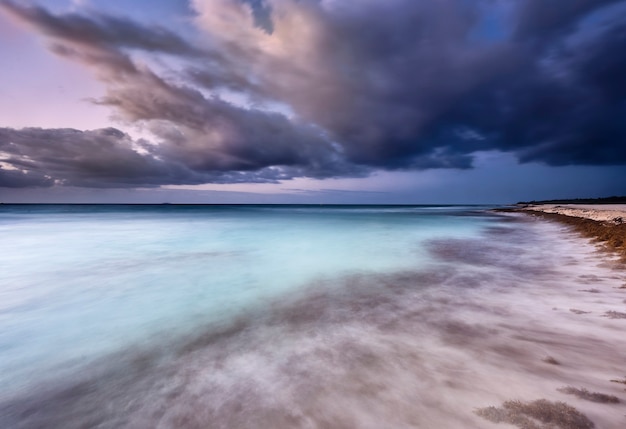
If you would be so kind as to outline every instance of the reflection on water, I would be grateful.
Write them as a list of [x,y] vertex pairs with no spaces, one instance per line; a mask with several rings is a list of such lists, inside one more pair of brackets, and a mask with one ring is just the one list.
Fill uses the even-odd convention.
[[[171,318],[181,324],[178,329],[161,331],[138,342],[103,351],[62,376],[55,370],[4,396],[0,405],[0,427],[200,428],[318,427],[339,428],[468,428],[507,427],[523,418],[539,427],[558,410],[582,414],[586,420],[567,420],[567,413],[560,415],[562,428],[575,428],[579,422],[592,421],[599,428],[618,428],[626,424],[623,385],[610,381],[626,375],[626,342],[624,320],[603,317],[607,312],[623,310],[625,273],[606,264],[606,258],[580,239],[565,236],[561,226],[516,218],[434,215],[428,213],[377,221],[384,214],[338,222],[336,215],[311,217],[322,242],[306,249],[320,253],[333,239],[380,239],[380,246],[400,260],[372,262],[358,270],[348,264],[324,274],[300,277],[298,287],[278,287],[268,294],[241,307],[232,306],[219,317]],[[612,396],[618,401],[596,402],[572,393],[584,391]],[[304,234],[287,222],[273,234]],[[209,260],[236,257],[242,248],[232,249],[236,256],[208,255]],[[262,277],[266,272],[252,271],[272,287],[273,277]],[[189,294],[195,290],[184,282],[192,278],[178,280]],[[363,264],[371,256],[354,249]],[[368,248],[377,249],[379,242],[367,243]],[[397,248],[383,239],[392,237]],[[598,293],[584,292],[592,286]],[[239,226],[230,232],[241,234]],[[247,250],[255,254],[253,243]]]

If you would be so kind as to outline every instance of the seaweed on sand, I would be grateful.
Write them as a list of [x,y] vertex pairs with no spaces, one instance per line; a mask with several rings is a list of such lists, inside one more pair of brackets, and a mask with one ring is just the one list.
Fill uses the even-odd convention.
[[567,224],[573,227],[583,235],[594,239],[603,244],[609,250],[615,252],[620,255],[623,262],[626,262],[626,223],[615,224],[608,222],[602,222],[593,220],[552,213],[546,213],[539,211],[528,210],[527,212],[537,216]]
[[604,394],[603,393],[591,392],[586,389],[582,388],[577,388],[569,386],[557,389],[559,392],[575,396],[582,399],[598,403],[618,403],[621,401],[616,396]]
[[626,377],[624,377],[624,380],[622,380],[614,379],[610,380],[610,382],[623,384],[626,384]]
[[509,423],[521,429],[589,429],[594,428],[594,423],[575,408],[563,402],[552,402],[545,399],[542,399],[531,402],[509,401],[504,402],[500,408],[492,406],[475,410],[476,414],[494,423]]
[[606,311],[604,317],[606,317],[612,319],[626,319],[626,313],[619,312],[615,311]]
[[542,360],[543,362],[548,363],[554,365],[560,365],[560,362],[553,357],[551,356],[547,356],[543,359]]

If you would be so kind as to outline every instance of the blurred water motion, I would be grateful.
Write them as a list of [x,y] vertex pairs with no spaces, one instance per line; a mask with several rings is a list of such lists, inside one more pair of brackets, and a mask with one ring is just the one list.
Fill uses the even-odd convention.
[[[1,208],[0,231],[7,246],[2,247],[0,278],[0,374],[3,394],[0,404],[0,426],[20,428],[50,427],[153,428],[363,427],[482,428],[496,426],[477,415],[474,410],[512,399],[534,400],[544,398],[572,403],[600,427],[617,427],[625,419],[623,402],[610,405],[581,401],[556,390],[569,385],[621,395],[619,386],[608,381],[625,373],[623,321],[600,317],[622,300],[623,273],[601,265],[606,258],[577,237],[565,236],[565,227],[513,217],[496,216],[465,207],[303,207],[233,206],[229,207],[129,206],[34,206]],[[603,295],[584,293],[591,278]]]

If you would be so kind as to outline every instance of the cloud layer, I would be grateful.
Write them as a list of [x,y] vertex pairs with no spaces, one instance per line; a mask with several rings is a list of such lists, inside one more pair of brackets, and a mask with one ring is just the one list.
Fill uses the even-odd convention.
[[472,153],[491,149],[515,153],[521,162],[536,161],[554,165],[626,165],[626,1],[579,0],[552,6],[541,1],[461,0],[365,0],[346,2],[331,0],[192,0],[194,38],[168,28],[88,11],[56,15],[40,6],[3,0],[0,9],[47,38],[52,52],[89,67],[106,86],[107,94],[96,102],[110,107],[123,122],[151,131],[152,141],[134,140],[117,129],[87,131],[0,128],[0,186],[45,186],[55,184],[102,187],[147,186],[217,182],[264,182],[300,177],[320,178],[365,175],[377,169],[472,168]]

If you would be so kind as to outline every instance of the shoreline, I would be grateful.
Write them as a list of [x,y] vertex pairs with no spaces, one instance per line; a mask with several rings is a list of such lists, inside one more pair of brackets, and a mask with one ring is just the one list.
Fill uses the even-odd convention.
[[565,204],[561,205],[549,204],[539,204],[537,205],[527,205],[511,208],[495,209],[496,212],[507,212],[522,213],[567,225],[584,237],[589,238],[603,250],[618,255],[622,263],[626,263],[626,205],[589,205]]
[[548,213],[559,214],[571,217],[583,218],[617,225],[626,223],[626,204],[553,204],[547,203],[545,204],[530,204],[521,206],[522,210],[533,211],[538,211],[544,213]]

